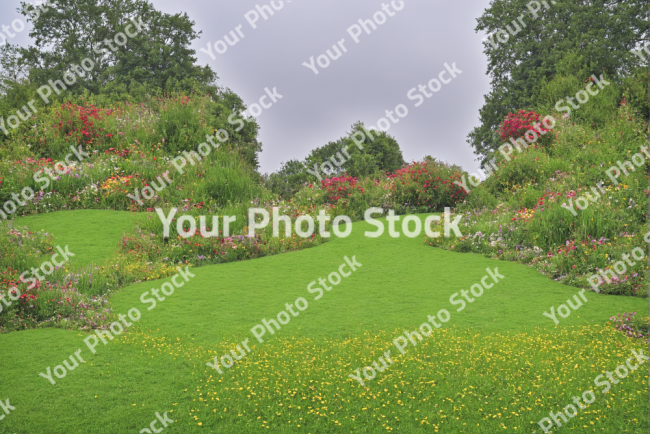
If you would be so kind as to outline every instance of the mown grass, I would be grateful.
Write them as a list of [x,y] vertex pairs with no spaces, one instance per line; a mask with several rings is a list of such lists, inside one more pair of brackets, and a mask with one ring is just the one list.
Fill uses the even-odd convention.
[[139,216],[135,213],[99,210],[76,210],[43,214],[17,218],[14,225],[18,228],[26,226],[32,231],[43,231],[51,234],[58,240],[65,243],[60,246],[68,245],[70,251],[76,255],[71,261],[74,265],[83,266],[94,264],[102,264],[115,253],[123,235],[131,231],[136,220]]
[[[594,389],[599,399],[562,429],[580,432],[645,432],[647,428],[647,367],[633,373],[604,396],[595,390],[594,377],[625,362],[631,349],[644,346],[604,326],[610,316],[625,310],[647,316],[648,309],[644,299],[587,293],[589,301],[556,326],[541,313],[573,296],[578,290],[560,284],[523,265],[432,248],[422,242],[423,238],[364,238],[369,223],[354,223],[352,235],[311,249],[247,261],[191,269],[196,276],[149,312],[139,296],[164,281],[145,282],[122,289],[110,297],[115,313],[124,313],[136,306],[142,313],[141,321],[93,355],[82,341],[86,334],[55,329],[30,330],[0,335],[0,399],[8,399],[17,408],[0,423],[0,433],[117,433],[141,430],[166,410],[176,421],[164,433],[211,432],[303,432],[307,433],[388,432],[541,432],[535,424],[551,410],[557,412],[585,390]],[[398,355],[391,341],[407,330],[413,330],[442,308],[449,310],[452,320],[416,347],[409,346],[404,356]],[[255,341],[249,330],[264,318],[273,318],[299,297],[307,298],[310,306],[262,344]],[[496,267],[506,277],[459,313],[449,302],[450,295],[481,280],[487,269]],[[364,265],[317,301],[307,290],[308,283],[339,269],[344,256],[354,257]],[[245,338],[252,339],[251,353],[222,375],[205,365],[224,354]],[[370,364],[391,348],[395,363],[363,387],[347,376]],[[59,364],[79,348],[86,362],[53,385],[37,374]],[[62,230],[55,241],[70,244]]]

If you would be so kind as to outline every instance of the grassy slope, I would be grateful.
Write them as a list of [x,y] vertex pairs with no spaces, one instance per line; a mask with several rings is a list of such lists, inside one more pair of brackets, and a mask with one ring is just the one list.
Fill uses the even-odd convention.
[[[355,224],[351,237],[334,240],[318,248],[244,262],[205,267],[194,270],[196,277],[150,312],[139,300],[140,294],[161,283],[146,282],[123,289],[111,298],[115,312],[123,313],[136,306],[143,314],[138,326],[92,355],[83,342],[83,333],[58,330],[32,330],[0,336],[0,399],[9,398],[17,409],[0,423],[0,433],[137,432],[155,418],[155,412],[170,411],[179,422],[164,431],[181,433],[209,429],[214,432],[244,431],[244,425],[232,426],[230,420],[204,418],[200,429],[188,415],[198,414],[204,386],[214,372],[205,366],[213,349],[219,356],[250,335],[249,329],[263,318],[271,318],[298,297],[306,297],[310,307],[275,334],[281,338],[254,344],[253,352],[241,364],[225,372],[222,388],[240,386],[242,374],[254,368],[259,377],[275,378],[276,372],[257,371],[256,363],[269,364],[271,370],[286,362],[298,365],[305,347],[286,352],[295,336],[332,351],[330,357],[345,365],[326,381],[357,396],[363,392],[357,383],[348,382],[347,375],[375,360],[405,328],[413,330],[442,307],[450,311],[452,320],[445,327],[457,330],[436,332],[453,344],[446,350],[456,351],[469,341],[464,331],[474,327],[470,334],[483,336],[470,347],[487,346],[497,333],[565,334],[568,326],[604,323],[608,317],[623,310],[635,310],[647,314],[647,301],[643,299],[588,294],[589,301],[557,327],[541,313],[565,301],[578,290],[558,284],[524,265],[490,260],[478,255],[456,253],[432,248],[422,243],[422,239],[365,238],[362,233],[371,226],[363,222]],[[62,223],[58,213],[40,217],[61,244],[77,245],[94,260],[109,252],[107,245],[98,251],[96,244],[105,235],[81,236],[78,227],[88,228],[92,221],[103,221],[90,211],[79,220]],[[497,267],[505,279],[459,313],[449,302],[450,295],[481,280],[487,267]],[[307,284],[338,269],[344,256],[355,256],[363,266],[317,302],[307,291]],[[37,374],[60,363],[79,348],[86,363],[53,386]],[[564,335],[564,339],[582,341],[582,348],[557,348],[534,346],[529,350],[548,361],[569,358],[589,345],[590,339]],[[471,379],[445,379],[434,395],[453,398]],[[574,394],[593,387],[592,379],[601,372],[588,366]],[[241,412],[255,408],[250,400],[228,392],[223,392]],[[591,348],[613,370],[623,356]],[[310,421],[302,412],[308,432],[325,432],[320,417]],[[387,429],[370,417],[354,427],[368,426],[368,433]],[[400,373],[399,363],[367,385],[377,390],[381,377]],[[516,423],[528,425],[546,415],[540,409]],[[127,227],[133,215],[111,213],[111,222],[121,221]],[[609,349],[628,342],[624,337],[614,337],[604,344]],[[492,364],[488,361],[475,359],[471,370],[481,371]],[[260,424],[252,415],[247,421],[252,432],[259,432]],[[333,343],[346,344],[345,338],[355,338],[355,345],[341,345],[341,351],[331,350]],[[518,380],[523,386],[540,373],[534,371]],[[314,377],[322,372],[315,365],[302,374]],[[417,349],[426,360],[425,351],[435,344],[424,343]],[[635,417],[647,416],[647,407],[636,410]],[[349,428],[337,428],[331,422],[332,432],[349,432]],[[507,347],[509,338],[499,338],[500,345]],[[571,401],[563,398],[557,401],[562,407]],[[60,221],[50,226],[46,218]],[[275,432],[286,432],[274,424]],[[73,230],[69,236],[64,224]],[[537,360],[538,368],[546,362]],[[438,360],[441,366],[448,357]]]

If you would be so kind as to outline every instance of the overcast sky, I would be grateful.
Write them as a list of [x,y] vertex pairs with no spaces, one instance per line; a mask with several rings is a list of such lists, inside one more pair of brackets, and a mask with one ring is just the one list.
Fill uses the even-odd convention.
[[[258,116],[263,151],[260,157],[261,172],[278,170],[282,161],[304,158],[314,148],[342,137],[358,119],[369,126],[376,126],[381,118],[389,119],[385,112],[403,104],[409,111],[403,119],[394,114],[388,132],[396,138],[407,161],[418,160],[427,155],[458,165],[471,173],[479,166],[465,136],[478,124],[478,111],[483,103],[483,95],[489,92],[489,78],[485,75],[487,64],[481,41],[484,35],[475,33],[476,20],[489,5],[489,0],[465,0],[450,2],[423,0],[389,1],[361,0],[353,2],[341,0],[313,1],[304,0],[274,1],[275,6],[283,5],[271,15],[263,6],[271,6],[271,1],[152,0],[157,8],[168,13],[187,12],[202,35],[193,45],[200,65],[208,64],[218,73],[220,85],[231,89],[242,97],[247,105],[258,103],[266,88],[275,89],[283,97]],[[463,71],[433,94],[417,107],[419,99],[410,100],[407,95],[411,89],[427,84],[446,70],[445,63]],[[325,54],[328,49],[335,57],[338,53],[332,47],[344,38],[345,51],[325,69],[317,65],[318,75],[302,64]],[[16,11],[19,0],[2,0],[0,6],[1,26],[21,17]],[[221,54],[216,51],[215,44],[223,52],[224,38],[232,32],[241,39]],[[29,44],[29,27],[8,41]],[[374,20],[382,23],[375,31],[368,23],[369,35],[359,25],[359,20]],[[356,42],[348,29],[356,24],[351,32],[359,35]],[[267,21],[256,8],[257,4],[267,15]],[[448,71],[441,77],[446,81],[452,77]]]

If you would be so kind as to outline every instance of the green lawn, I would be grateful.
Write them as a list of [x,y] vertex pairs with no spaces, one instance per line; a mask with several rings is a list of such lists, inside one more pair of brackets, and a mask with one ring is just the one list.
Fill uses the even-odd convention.
[[[541,432],[536,421],[572,402],[570,397],[595,388],[593,379],[605,371],[612,371],[643,344],[603,327],[609,316],[625,310],[648,314],[647,299],[586,294],[589,301],[557,325],[541,314],[578,293],[577,289],[558,284],[527,266],[432,248],[421,238],[365,238],[362,233],[372,226],[360,221],[347,239],[335,239],[317,248],[253,260],[191,269],[196,276],[149,312],[140,300],[141,294],[168,281],[144,282],[118,291],[111,299],[116,314],[138,307],[143,317],[134,327],[92,354],[83,342],[84,333],[50,329],[32,330],[0,335],[0,399],[8,399],[17,409],[0,422],[0,433],[108,433],[139,432],[155,419],[155,413],[169,412],[176,421],[163,433],[214,432],[224,433],[245,432],[443,432],[491,433],[496,432]],[[128,213],[87,211],[49,214],[21,220],[33,230],[41,227],[54,234],[58,242],[85,253],[75,258],[96,262],[110,255],[135,216]],[[616,385],[562,429],[577,432],[647,432],[647,369],[646,365]],[[405,355],[399,355],[391,341],[407,330],[412,331],[441,309],[447,309],[452,319],[415,347],[409,346]],[[262,344],[255,341],[249,329],[272,317],[302,296],[310,305]],[[338,269],[347,255],[363,265],[317,301],[307,290],[307,284]],[[449,296],[480,281],[489,266],[506,277],[458,313]],[[205,365],[249,337],[252,352],[221,375]],[[377,360],[388,349],[396,362],[363,387],[347,376]],[[37,374],[60,364],[78,349],[86,362],[53,385]]]
[[135,213],[130,213],[117,211],[85,210],[74,210],[61,212],[41,214],[32,216],[18,218],[15,223],[17,227],[28,226],[31,231],[38,231],[42,230],[53,235],[60,245],[69,245],[69,250],[76,255],[71,261],[75,265],[84,266],[92,263],[100,264],[113,254],[123,234],[128,233],[139,215]]

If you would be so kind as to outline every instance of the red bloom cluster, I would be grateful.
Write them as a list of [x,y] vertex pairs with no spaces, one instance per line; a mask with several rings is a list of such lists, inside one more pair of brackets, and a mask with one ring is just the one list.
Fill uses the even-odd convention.
[[343,177],[336,177],[325,179],[321,181],[321,189],[327,190],[330,202],[335,202],[342,198],[346,198],[352,195],[355,189],[359,191],[363,194],[365,189],[357,185],[359,179],[355,177],[350,177],[346,175]]
[[76,104],[69,103],[63,104],[57,112],[53,123],[46,125],[41,125],[36,128],[29,128],[23,138],[32,151],[44,155],[50,153],[51,142],[57,142],[63,139],[65,149],[71,145],[76,147],[80,145],[84,148],[89,148],[93,143],[93,147],[97,147],[96,140],[111,141],[113,134],[105,132],[105,128],[98,127],[95,123],[113,115],[116,111],[109,109],[100,109],[92,105],[86,106],[80,106]]
[[[530,130],[534,132],[540,138],[545,135],[549,137],[551,136],[547,133],[551,133],[555,130],[545,128],[545,126],[540,121],[540,115],[532,111],[528,112],[524,110],[520,110],[516,113],[510,113],[507,115],[499,129],[499,133],[503,141],[506,142],[512,139],[525,138],[526,133]],[[528,135],[531,137],[532,133]]]
[[21,294],[19,299],[20,301],[21,306],[23,309],[32,304],[34,299],[35,301],[39,295],[33,289],[31,290],[26,290]]
[[[73,117],[66,122],[60,121],[59,124],[52,125],[53,128],[60,129],[62,135],[74,136],[81,144],[88,144],[92,143],[92,139],[100,137],[99,131],[95,127],[95,123],[91,119],[99,121],[102,120],[101,114],[106,113],[109,117],[113,111],[107,110],[99,109],[92,105],[85,107],[70,103],[62,105],[61,110],[67,112],[60,117]],[[107,138],[111,138],[113,134],[102,134],[101,137]],[[84,137],[88,140],[83,141]],[[81,126],[77,127],[80,122]]]

